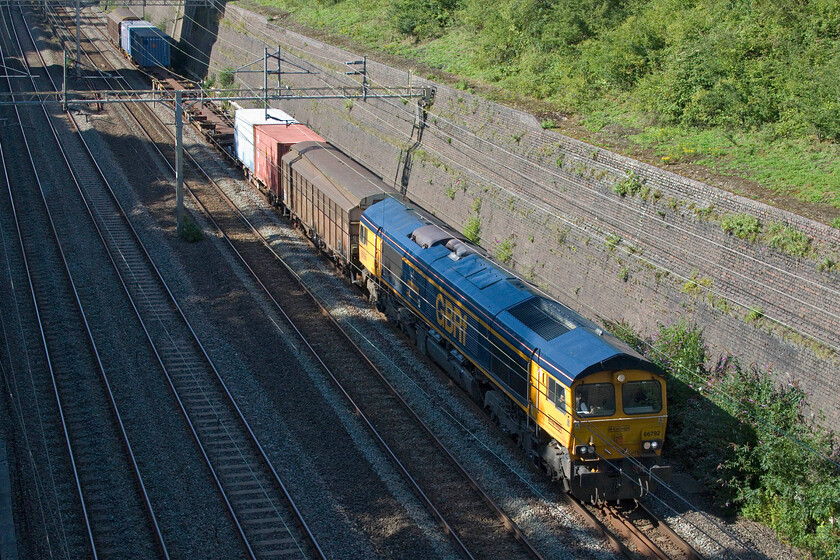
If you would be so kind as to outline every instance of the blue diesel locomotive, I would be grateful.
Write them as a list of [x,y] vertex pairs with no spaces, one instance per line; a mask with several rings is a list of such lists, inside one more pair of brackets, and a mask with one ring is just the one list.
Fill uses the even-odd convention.
[[364,210],[359,233],[359,256],[364,283],[379,308],[491,415],[552,477],[563,482],[565,489],[583,501],[599,502],[639,498],[670,474],[669,468],[659,465],[667,418],[665,381],[655,366],[624,343],[496,265],[433,218],[390,197]]

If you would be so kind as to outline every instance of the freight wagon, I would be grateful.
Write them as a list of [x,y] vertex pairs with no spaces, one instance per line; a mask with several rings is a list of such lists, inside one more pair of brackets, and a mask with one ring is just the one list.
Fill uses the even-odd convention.
[[294,144],[282,158],[283,204],[290,212],[294,220],[315,243],[334,259],[346,274],[350,274],[358,261],[359,222],[363,211],[371,205],[396,193],[391,188],[372,172],[333,146],[326,143],[309,141]]
[[117,8],[108,14],[107,21],[107,34],[110,41],[117,46],[121,46],[121,23],[124,21],[137,21],[141,19],[130,10],[126,8]]

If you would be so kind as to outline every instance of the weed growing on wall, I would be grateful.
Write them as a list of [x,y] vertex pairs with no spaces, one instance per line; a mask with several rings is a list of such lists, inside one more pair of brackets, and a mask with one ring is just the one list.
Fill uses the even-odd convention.
[[746,367],[730,356],[720,357],[711,368],[701,329],[682,321],[675,324],[660,327],[653,337],[645,340],[626,325],[611,326],[614,333],[639,350],[668,373],[669,423],[664,452],[667,461],[689,472],[712,493],[716,505],[724,512],[736,513],[771,527],[785,540],[812,553],[817,558],[837,558],[840,550],[840,449],[832,434],[807,419],[804,412],[807,396],[795,383],[779,386],[772,371],[753,365]]
[[777,222],[769,224],[767,231],[767,239],[770,246],[780,251],[796,257],[804,257],[808,255],[810,251],[810,240],[805,234],[798,230],[789,227]]
[[475,244],[479,244],[481,231],[481,220],[479,216],[475,215],[471,215],[465,221],[463,233],[467,240]]
[[500,242],[498,240],[494,255],[499,261],[505,264],[509,264],[513,256],[513,252],[516,244],[514,236],[509,236]]
[[725,216],[721,219],[721,226],[724,231],[742,239],[755,243],[762,232],[762,226],[758,219],[748,214],[738,213]]
[[627,195],[634,196],[642,190],[644,181],[638,177],[638,175],[633,171],[631,170],[626,172],[625,177],[618,181],[613,186],[613,191],[622,197]]

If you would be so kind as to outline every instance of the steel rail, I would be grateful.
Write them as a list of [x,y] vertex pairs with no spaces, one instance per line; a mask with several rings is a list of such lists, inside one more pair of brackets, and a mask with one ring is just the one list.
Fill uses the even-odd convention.
[[[612,504],[601,504],[598,508],[600,512],[621,535],[631,541],[637,548],[640,554],[651,560],[671,560],[675,557],[654,541],[630,519],[630,516],[619,507]],[[680,551],[680,560],[704,560],[703,556],[666,524],[641,504],[637,503],[634,510],[640,512],[645,519],[652,524],[652,529]]]
[[[50,227],[63,263],[70,284],[73,292],[76,305],[85,326],[88,338],[99,369],[99,374],[102,381],[124,445],[148,515],[154,529],[154,533],[157,544],[165,558],[169,556],[161,530],[147,491],[121,415],[106,372],[86,313],[71,273],[70,268],[53,221],[50,209],[39,180],[39,189],[43,203],[49,217]],[[70,172],[69,176],[81,194],[81,186],[49,115],[44,106],[43,110],[46,122],[49,126],[66,167]],[[30,40],[33,45],[43,68],[47,67],[28,26],[24,25]],[[12,25],[21,54],[21,59],[31,77],[32,73],[17,35],[17,31]],[[25,134],[24,139],[36,177],[37,172]],[[26,24],[25,16],[21,14],[22,21]],[[88,521],[88,531],[91,535],[91,529]],[[33,78],[32,85],[37,88]]]
[[679,548],[681,549],[687,560],[703,560],[703,556],[683,538],[676,533],[668,524],[663,522],[646,507],[640,502],[637,507],[649,518],[654,525],[656,531],[668,539]]
[[[319,558],[326,558],[296,504],[279,476],[216,367],[185,315],[182,309],[121,206],[113,190],[89,148],[82,137],[82,142],[88,151],[95,167],[139,249],[154,272],[157,278],[187,329],[222,390],[223,395],[235,412],[240,424],[248,433],[250,443],[256,448],[264,466],[268,469],[300,526],[303,530],[310,545]],[[225,489],[224,485],[202,443],[201,438],[182,400],[175,383],[167,370],[164,359],[158,351],[146,326],[141,317],[144,329],[184,416],[198,446],[213,477],[246,548],[253,558],[257,557],[251,545],[251,540],[248,536]]]

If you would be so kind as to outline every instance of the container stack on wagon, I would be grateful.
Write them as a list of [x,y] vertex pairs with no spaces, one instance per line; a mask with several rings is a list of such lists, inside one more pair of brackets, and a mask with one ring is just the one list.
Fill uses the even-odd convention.
[[137,66],[145,68],[170,66],[171,40],[169,36],[149,22],[139,18],[126,8],[117,8],[108,15],[107,26],[108,38],[123,51]]
[[135,22],[127,21],[120,25],[125,26],[127,33],[127,52],[133,61],[140,67],[170,67],[170,38],[166,33],[147,22]]
[[255,162],[254,175],[261,184],[272,203],[276,205],[282,202],[282,191],[280,165],[282,158],[294,144],[305,141],[326,142],[323,138],[307,127],[301,124],[254,124]]
[[278,109],[240,109],[235,112],[234,120],[235,136],[235,156],[251,174],[255,172],[255,134],[254,129],[255,125],[274,124],[299,124],[296,120],[285,112]]

